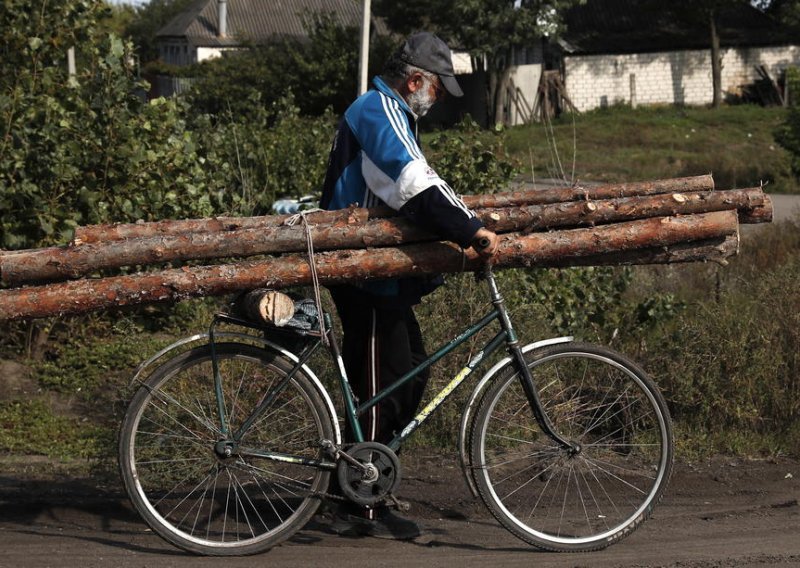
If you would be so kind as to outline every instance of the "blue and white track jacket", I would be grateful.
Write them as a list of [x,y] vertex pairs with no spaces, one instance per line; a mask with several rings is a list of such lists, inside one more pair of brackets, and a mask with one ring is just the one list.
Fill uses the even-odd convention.
[[[384,204],[400,212],[414,222],[447,240],[453,241],[464,247],[469,246],[475,234],[482,224],[450,187],[428,164],[420,148],[416,133],[416,116],[401,97],[378,76],[373,81],[374,88],[361,96],[346,110],[335,136],[329,160],[320,206],[329,210],[346,208],[350,206],[373,207]],[[401,297],[415,303],[424,290],[417,293],[406,278],[365,283],[362,287],[368,292],[376,296]]]

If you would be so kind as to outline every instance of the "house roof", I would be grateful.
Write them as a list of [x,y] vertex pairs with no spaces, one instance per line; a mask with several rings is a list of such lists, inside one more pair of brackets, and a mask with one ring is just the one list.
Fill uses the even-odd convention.
[[[710,47],[710,29],[708,23],[668,9],[669,3],[646,0],[588,0],[585,4],[573,7],[565,15],[566,30],[560,43],[568,53],[581,54],[624,53],[692,49],[705,49]],[[744,0],[739,4],[727,5],[720,10],[717,20],[717,27],[722,47],[781,45],[798,43],[790,34],[771,18]]]
[[[359,0],[227,0],[227,35],[222,38],[218,36],[218,0],[196,0],[185,11],[178,15],[156,33],[159,38],[186,38],[196,45],[220,47],[240,45],[244,41],[259,43],[282,37],[307,37],[306,18],[323,13],[331,14],[346,26],[360,26],[362,19],[362,6]],[[373,19],[373,25],[378,33],[387,33],[382,21]]]

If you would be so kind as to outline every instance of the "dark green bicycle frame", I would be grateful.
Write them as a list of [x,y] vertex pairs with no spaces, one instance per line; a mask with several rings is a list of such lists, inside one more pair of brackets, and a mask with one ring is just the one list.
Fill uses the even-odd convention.
[[[364,438],[360,428],[355,428],[358,424],[356,416],[362,414],[388,397],[391,393],[400,388],[411,380],[421,372],[428,368],[500,317],[500,311],[496,308],[438,350],[426,360],[400,378],[390,386],[380,391],[377,395],[361,404],[354,413],[350,412],[347,417],[353,429],[357,442],[363,442]],[[429,416],[456,390],[472,372],[476,368],[506,342],[508,335],[507,330],[502,330],[482,348],[468,363],[465,367],[458,372],[451,382],[442,389],[412,420],[388,445],[396,451],[409,436],[426,421]],[[350,398],[351,394],[350,389],[345,389],[345,397]]]
[[[339,369],[339,379],[345,407],[345,414],[357,442],[366,441],[357,418],[364,413],[485,328],[495,320],[499,320],[501,329],[456,375],[387,445],[396,452],[405,440],[423,424],[454,392],[476,368],[491,357],[502,345],[506,345],[520,372],[522,385],[537,420],[546,434],[563,447],[572,447],[571,443],[563,439],[556,431],[542,409],[536,389],[524,360],[514,331],[492,274],[488,271],[486,278],[490,288],[493,307],[491,311],[449,342],[441,347],[431,356],[370,399],[358,405],[352,392],[330,321],[326,314],[325,325],[330,351]],[[335,464],[318,460],[263,451],[256,448],[243,448],[238,446],[249,428],[268,407],[309,359],[323,341],[320,332],[300,332],[316,339],[304,348],[290,371],[272,390],[244,422],[237,432],[231,433],[228,429],[220,377],[214,346],[214,328],[218,321],[226,321],[264,331],[264,327],[224,315],[216,315],[210,333],[213,372],[222,434],[228,438],[219,444],[228,444],[243,454],[275,460],[333,469]]]

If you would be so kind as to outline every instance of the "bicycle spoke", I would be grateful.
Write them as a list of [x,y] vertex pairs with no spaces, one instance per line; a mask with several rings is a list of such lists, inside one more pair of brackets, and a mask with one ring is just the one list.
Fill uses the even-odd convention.
[[[557,464],[552,464],[540,472],[535,476],[529,479],[524,483],[506,495],[505,495],[504,499],[506,499],[518,491],[522,489],[535,480],[541,476]],[[496,483],[502,483],[503,479]]]
[[502,462],[486,466],[486,469],[492,469],[504,466],[517,461],[525,459],[529,459],[540,456],[547,455],[551,455],[559,449],[555,446],[553,446],[552,449],[545,449],[530,453],[525,454]]
[[[191,416],[197,422],[216,434],[220,434],[220,430],[212,423],[202,419],[193,412],[183,405],[177,400],[163,391],[154,391],[150,394],[159,399],[163,398],[162,402],[173,404]],[[162,410],[158,405],[151,405],[155,408],[162,411],[166,416],[166,411]],[[171,418],[180,425],[183,425],[174,418],[168,415]]]
[[[607,529],[609,528],[608,524],[606,521],[606,515],[603,514],[603,511],[593,492],[590,484],[587,480],[582,469],[581,468],[580,474],[583,481],[594,505],[594,507],[598,512],[597,518],[601,520]],[[589,529],[592,530],[591,524]],[[587,522],[588,520],[588,512],[587,514]]]
[[646,492],[625,480],[606,469],[602,467],[594,460],[589,459],[584,456],[583,459],[608,475],[638,492],[644,495]]
[[[167,363],[148,379],[129,410],[123,426],[126,451],[121,453],[125,483],[137,509],[160,535],[192,552],[231,554],[241,549],[251,552],[275,545],[301,527],[320,503],[313,495],[317,487],[324,487],[331,472],[293,464],[276,461],[265,467],[252,463],[236,440],[228,440],[214,424],[218,410],[209,348],[203,347],[179,355],[175,364]],[[319,440],[334,437],[326,406],[308,378],[300,370],[247,431],[248,444],[255,453],[274,452],[280,454],[311,457],[319,454]],[[237,344],[219,344],[217,352],[221,393],[228,431],[235,432],[254,413],[278,380],[282,381],[293,364],[279,360],[256,347]],[[228,458],[215,454],[215,443],[228,442],[234,454]]]
[[474,445],[476,434],[473,429],[473,471],[484,501],[509,530],[525,540],[552,550],[592,550],[601,548],[626,535],[647,517],[650,509],[645,508],[660,498],[672,461],[664,461],[664,451],[671,441],[665,409],[647,378],[628,368],[613,352],[592,346],[572,345],[546,347],[527,355],[543,411],[561,436],[577,444],[570,450],[545,442],[531,411],[524,415],[521,410],[530,406],[520,385],[517,371],[503,375],[487,392],[477,412],[479,446]]

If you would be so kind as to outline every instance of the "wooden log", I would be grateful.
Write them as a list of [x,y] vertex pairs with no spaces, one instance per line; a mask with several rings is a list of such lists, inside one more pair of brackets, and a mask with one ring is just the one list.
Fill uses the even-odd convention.
[[[157,237],[198,233],[224,232],[252,228],[281,227],[293,216],[292,214],[246,217],[218,217],[198,219],[166,220],[151,222],[107,224],[85,226],[76,228],[72,243],[74,245],[138,238]],[[310,223],[319,224],[362,223],[369,219],[370,210],[352,207],[347,209],[330,211],[310,211],[306,214]]]
[[[489,194],[462,196],[465,203],[470,209],[491,208],[553,203],[577,200],[614,198],[638,195],[649,195],[665,193],[710,191],[714,189],[712,175],[629,183],[609,184],[592,187],[563,187],[522,190]],[[154,222],[87,226],[76,228],[73,244],[105,242],[121,239],[184,234],[199,232],[206,233],[251,228],[261,228],[281,226],[291,215],[277,215],[257,217],[220,217],[208,219],[170,220]],[[354,208],[345,213],[346,217],[356,215],[358,223],[370,219],[396,216],[397,212],[385,206],[366,210]],[[323,211],[309,213],[309,221],[318,224],[332,224],[342,220],[342,211]]]
[[609,199],[670,193],[702,192],[715,190],[712,175],[698,176],[629,183],[609,184],[585,187],[579,186],[561,187],[490,194],[470,195],[463,197],[465,204],[472,209],[506,207],[514,207],[526,205],[547,204],[586,200]]
[[745,208],[739,210],[739,221],[743,224],[749,224],[770,223],[773,219],[773,202],[769,195],[763,194],[763,204],[749,209]]
[[[77,278],[104,269],[178,261],[197,260],[302,251],[306,249],[306,236],[301,225],[262,228],[132,239],[37,250],[0,258],[0,281],[9,286],[18,286],[27,282],[44,282]],[[478,209],[477,213],[488,228],[500,233],[524,230],[529,232],[569,227],[589,226],[650,217],[701,213],[731,209],[753,211],[765,202],[766,197],[760,188],[684,194],[680,193],[580,202],[573,202],[498,209]],[[420,228],[404,218],[374,219],[360,224],[349,215],[330,225],[312,225],[311,234],[316,251],[371,247],[394,246],[406,243],[436,240],[434,235]]]
[[294,301],[287,295],[275,290],[259,288],[248,292],[239,297],[236,302],[236,309],[250,320],[282,326],[289,322],[294,315],[295,308]]
[[[278,258],[219,266],[187,267],[155,273],[77,281],[0,291],[0,319],[6,320],[83,313],[100,309],[224,294],[263,287],[274,289],[307,284],[311,282],[310,265],[304,255],[286,255]],[[646,219],[592,228],[523,235],[503,235],[495,261],[497,267],[548,266],[555,262],[568,266],[583,258],[713,239],[738,234],[738,221],[734,210],[687,216]],[[315,259],[318,276],[323,284],[478,269],[484,261],[471,249],[464,251],[452,243],[437,242],[379,249],[334,251],[317,254]]]
[[[614,266],[660,264],[671,264],[697,262],[710,262],[726,266],[729,258],[738,254],[740,242],[739,235],[729,235],[723,237],[659,247],[655,247],[619,253],[609,253],[601,255],[583,257],[570,260],[569,266]],[[565,265],[556,260],[552,264],[545,263],[539,266],[545,268],[564,268]]]
[[741,190],[715,191],[698,193],[680,193],[563,203],[492,210],[482,209],[477,210],[487,227],[497,232],[522,230],[537,231],[568,227],[590,226],[644,218],[702,213],[729,210],[740,211],[740,223],[755,218],[754,211],[764,206],[768,199],[760,187]]

